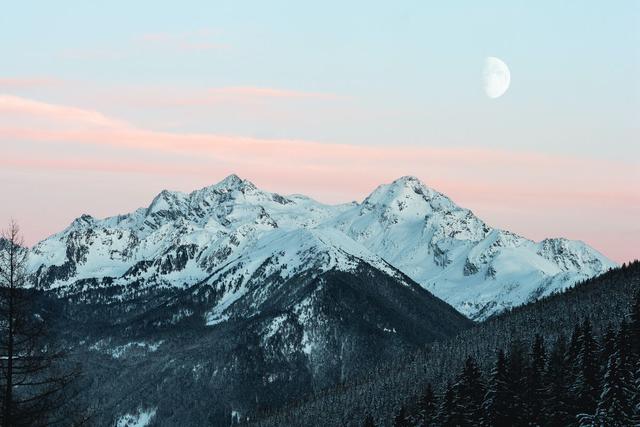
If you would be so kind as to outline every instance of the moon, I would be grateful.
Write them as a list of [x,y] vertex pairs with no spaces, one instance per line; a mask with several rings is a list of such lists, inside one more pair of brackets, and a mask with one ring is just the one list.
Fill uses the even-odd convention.
[[510,72],[508,66],[500,59],[496,57],[487,57],[484,62],[483,77],[483,84],[485,92],[488,97],[493,99],[501,96],[508,90],[510,83]]

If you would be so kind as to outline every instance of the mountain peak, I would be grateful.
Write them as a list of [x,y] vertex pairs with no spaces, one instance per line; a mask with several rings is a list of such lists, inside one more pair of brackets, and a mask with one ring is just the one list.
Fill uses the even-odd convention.
[[[575,282],[603,271],[614,265],[601,254],[582,243],[560,239],[549,239],[539,243],[491,228],[467,209],[458,206],[445,195],[426,186],[415,176],[403,176],[376,188],[361,204],[328,206],[300,196],[285,197],[258,189],[250,182],[233,174],[216,184],[188,193],[166,190],[159,193],[148,208],[142,208],[130,214],[99,220],[84,215],[72,224],[73,238],[69,240],[69,232],[58,234],[38,244],[33,253],[33,268],[49,286],[73,285],[75,279],[113,277],[123,286],[130,282],[127,273],[132,266],[149,264],[145,277],[162,277],[163,283],[195,284],[233,259],[242,259],[246,266],[235,272],[229,271],[228,280],[238,280],[261,260],[286,256],[287,272],[297,266],[345,260],[343,252],[362,260],[365,250],[386,262],[471,317],[484,316],[565,287]],[[74,267],[61,269],[66,260]]]
[[218,189],[223,189],[230,190],[248,188],[254,189],[257,187],[253,183],[245,179],[240,178],[237,174],[231,174],[213,186]]
[[212,195],[224,193],[232,193],[236,191],[245,194],[261,193],[253,183],[248,180],[241,178],[237,174],[232,174],[217,183],[194,191],[189,194],[190,198],[198,200],[203,199],[209,199]]
[[184,199],[184,194],[176,191],[170,191],[165,189],[160,192],[152,201],[150,205],[147,207],[146,214],[147,215],[162,211],[169,211],[178,210],[181,203]]
[[407,175],[396,179],[389,184],[380,186],[379,188],[385,188],[389,191],[396,192],[394,193],[408,191],[420,195],[438,196],[447,197],[428,186],[418,178],[414,176]]
[[398,178],[392,182],[392,184],[413,185],[417,185],[426,186],[420,179],[414,176],[408,175]]
[[404,204],[412,200],[419,204],[424,204],[431,205],[431,208],[456,208],[455,204],[445,195],[425,185],[421,180],[414,176],[403,176],[387,184],[380,185],[364,201],[364,205],[378,205],[391,206],[399,203]]

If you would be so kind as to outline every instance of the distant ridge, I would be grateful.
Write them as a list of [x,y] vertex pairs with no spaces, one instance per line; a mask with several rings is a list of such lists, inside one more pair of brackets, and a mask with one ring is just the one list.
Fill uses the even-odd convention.
[[490,227],[469,210],[458,206],[446,196],[428,187],[415,177],[406,176],[378,187],[363,202],[332,206],[322,204],[304,196],[285,196],[260,190],[252,182],[231,174],[219,183],[188,193],[161,191],[146,208],[101,220],[85,215],[75,220],[68,228],[36,245],[31,256],[35,284],[44,289],[55,288],[64,293],[80,280],[108,280],[123,287],[126,298],[127,285],[134,280],[140,286],[186,287],[200,282],[219,269],[236,269],[225,276],[230,283],[246,280],[265,259],[284,251],[289,274],[292,266],[304,269],[302,255],[286,242],[294,241],[303,246],[315,240],[327,250],[326,269],[346,254],[366,259],[376,265],[398,270],[472,319],[481,319],[562,289],[614,267],[615,263],[583,243],[559,238],[534,242],[510,232]]

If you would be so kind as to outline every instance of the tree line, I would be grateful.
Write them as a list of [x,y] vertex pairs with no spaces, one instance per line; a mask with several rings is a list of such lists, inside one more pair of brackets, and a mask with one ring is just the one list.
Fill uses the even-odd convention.
[[[489,376],[484,376],[474,356],[467,357],[461,370],[453,381],[449,382],[442,393],[436,394],[429,383],[410,413],[403,405],[393,419],[393,426],[532,426],[629,426],[640,425],[640,293],[634,299],[630,315],[615,328],[610,325],[599,338],[595,336],[590,321],[586,319],[576,325],[570,338],[561,335],[551,343],[547,343],[542,335],[537,335],[528,347],[521,341],[514,341],[508,349],[498,349]],[[368,415],[361,425],[370,427],[375,425],[373,417]]]
[[[538,334],[544,344],[545,374],[557,342],[565,342],[568,350],[576,329],[581,329],[586,318],[599,347],[611,324],[616,328],[625,324],[628,329],[633,322],[629,314],[637,301],[633,298],[640,290],[640,261],[633,261],[576,285],[566,290],[510,310],[484,321],[448,340],[433,343],[412,353],[406,353],[378,366],[360,377],[349,380],[331,389],[322,390],[279,408],[252,415],[252,420],[246,423],[253,426],[270,427],[289,425],[321,426],[336,425],[359,427],[367,420],[374,422],[366,425],[390,426],[398,419],[408,418],[409,425],[419,425],[417,406],[427,392],[430,384],[435,397],[435,415],[439,414],[447,390],[458,382],[455,374],[462,371],[467,359],[472,356],[480,370],[485,393],[490,384],[491,374],[496,365],[499,349],[503,349],[506,362],[513,348],[520,348],[528,367],[531,350]],[[607,362],[599,363],[598,383],[602,383]],[[571,420],[568,425],[578,425],[578,412],[569,413]],[[438,425],[439,419],[432,416],[430,425]],[[574,382],[567,376],[567,388]],[[400,407],[404,407],[404,415],[400,416]],[[477,418],[474,425],[480,424],[482,420]],[[596,415],[593,411],[584,415]]]

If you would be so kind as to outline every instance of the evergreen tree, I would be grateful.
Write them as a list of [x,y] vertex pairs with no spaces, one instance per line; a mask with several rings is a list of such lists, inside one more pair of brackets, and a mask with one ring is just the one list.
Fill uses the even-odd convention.
[[575,361],[575,379],[571,389],[574,399],[574,410],[577,415],[584,414],[593,414],[596,408],[599,396],[599,377],[600,367],[598,363],[598,346],[593,336],[590,322],[586,319],[581,327],[577,357]]
[[543,336],[536,334],[532,348],[530,358],[530,362],[527,373],[526,405],[528,409],[529,425],[545,425],[544,411],[545,395],[545,378],[544,374],[546,362],[546,351]]
[[527,384],[526,377],[526,366],[525,353],[523,350],[523,344],[519,341],[515,341],[511,346],[510,350],[507,357],[507,384],[510,395],[508,411],[512,426],[527,425],[526,391]]
[[454,387],[455,395],[455,401],[454,408],[455,418],[460,425],[475,425],[482,417],[482,406],[485,393],[485,387],[480,370],[475,360],[472,356],[468,356],[462,371],[458,377],[457,381]]
[[444,393],[442,397],[437,419],[439,425],[443,427],[454,427],[458,425],[455,418],[455,396],[454,389],[451,383],[449,382]]
[[631,352],[636,358],[640,358],[640,291],[638,291],[635,296],[634,300],[632,304],[630,316],[629,333],[629,337]]
[[[640,426],[640,291],[635,294],[630,313],[630,321],[627,328],[627,335],[628,353],[626,363],[629,373],[631,387],[630,394],[631,402],[636,404],[632,404],[632,421],[634,426]],[[621,354],[621,359],[625,358]],[[623,339],[621,336],[619,339]],[[620,347],[625,348],[622,345]]]
[[567,360],[569,364],[573,364],[577,357],[579,350],[581,330],[581,325],[574,325],[573,332],[567,350]]
[[375,423],[373,417],[369,414],[367,414],[363,422],[362,427],[375,427]]
[[619,369],[617,360],[618,358],[615,354],[610,357],[608,362],[603,385],[603,390],[599,400],[595,415],[590,416],[586,415],[581,416],[580,426],[606,426],[617,427],[630,426],[632,413],[630,403],[628,400],[630,393],[629,387],[624,383],[624,379]]
[[[626,364],[629,373],[631,388],[630,392],[631,402],[635,403],[632,408],[633,425],[640,426],[640,290],[635,295],[630,312],[630,321],[626,330],[628,349]],[[621,355],[621,364],[625,363],[624,355]],[[623,339],[621,335],[618,340]],[[620,348],[625,348],[621,344]]]
[[565,337],[561,334],[555,342],[552,350],[550,354],[545,373],[546,381],[546,387],[544,411],[546,420],[546,425],[556,427],[563,427],[569,425],[573,420],[570,410],[569,380],[571,376],[568,371],[569,367],[567,353],[568,351]]
[[409,427],[409,422],[407,418],[407,414],[404,406],[405,405],[401,406],[396,415],[394,418],[393,426],[396,427]]
[[499,350],[494,367],[491,372],[488,386],[483,405],[484,414],[483,425],[497,426],[510,425],[511,419],[509,415],[510,395],[508,384],[506,362],[505,354],[503,350]]
[[436,402],[436,398],[431,385],[430,382],[427,386],[418,403],[417,413],[417,425],[420,427],[428,427],[434,425],[436,420],[436,415],[437,409]]
[[632,407],[632,421],[634,426],[640,426],[640,357],[636,362],[634,372],[632,379],[631,402],[636,404]]
[[[615,342],[615,350],[617,358],[617,367],[624,382],[629,385],[633,384],[634,368],[635,368],[634,357],[632,353],[630,334],[630,327],[628,323],[623,320],[620,325]],[[603,370],[605,373],[608,366],[608,361],[605,361],[602,365]]]
[[617,341],[617,336],[611,324],[609,324],[602,339],[600,347],[601,348],[599,360],[604,369],[605,369],[611,356],[615,353],[616,349]]

